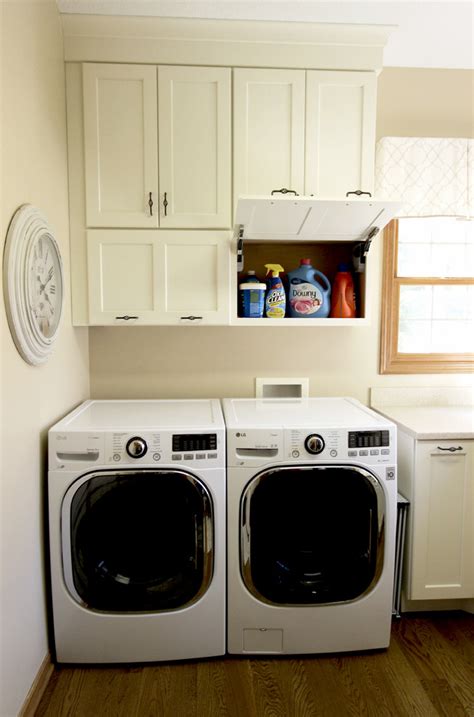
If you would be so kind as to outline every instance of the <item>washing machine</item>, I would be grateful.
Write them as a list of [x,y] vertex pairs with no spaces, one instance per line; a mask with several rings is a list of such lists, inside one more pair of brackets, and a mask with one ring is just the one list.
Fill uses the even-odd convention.
[[236,654],[294,654],[356,651],[388,647],[390,639],[397,499],[396,426],[352,398],[305,398],[299,399],[224,399],[223,406],[227,435],[228,547],[228,652]]
[[55,658],[59,663],[105,663],[174,660],[222,655],[225,651],[225,429],[219,400],[155,400],[151,401],[87,401],[50,429],[48,485],[51,586]]

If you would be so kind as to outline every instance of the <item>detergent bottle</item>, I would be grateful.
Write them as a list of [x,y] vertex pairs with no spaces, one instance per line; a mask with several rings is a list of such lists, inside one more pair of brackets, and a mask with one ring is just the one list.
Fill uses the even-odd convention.
[[[239,315],[244,317],[248,317],[248,301],[249,291],[250,287],[249,288],[248,284],[257,284],[261,283],[256,274],[255,270],[249,269],[246,275],[241,278],[239,284]],[[261,317],[263,314],[263,308],[262,311]]]
[[306,258],[302,258],[298,269],[288,272],[289,286],[288,293],[290,316],[294,318],[325,318],[329,315],[330,307],[331,286],[326,276],[311,265],[311,260]]
[[338,265],[338,270],[334,280],[331,301],[331,306],[330,317],[337,318],[351,318],[356,317],[356,304],[353,278],[348,264],[342,263]]
[[285,270],[280,264],[266,264],[265,266],[270,277],[267,281],[267,292],[265,300],[265,316],[269,318],[284,318],[286,309],[286,293],[281,279],[279,273]]

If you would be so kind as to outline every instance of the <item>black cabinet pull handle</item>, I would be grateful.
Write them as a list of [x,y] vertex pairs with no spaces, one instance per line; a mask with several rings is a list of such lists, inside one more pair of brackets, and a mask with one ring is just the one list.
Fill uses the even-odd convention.
[[197,320],[202,320],[203,318],[202,316],[198,316],[191,315],[187,316],[180,316],[181,320],[188,320],[192,321]]
[[347,197],[352,194],[354,194],[358,196],[365,195],[366,195],[370,197],[373,195],[369,192],[366,192],[359,189],[360,190],[350,191],[346,193],[346,197]]
[[294,190],[284,188],[280,189],[276,189],[272,190],[271,195],[278,194],[276,193],[287,194],[291,194],[297,196],[299,196],[297,192]]
[[116,316],[115,318],[118,320],[122,320],[126,321],[139,319],[139,316],[133,316],[125,315],[123,316]]
[[167,192],[164,192],[163,206],[164,208],[164,216],[167,216],[167,209],[168,203],[167,196]]
[[454,452],[463,450],[462,446],[455,447],[453,446],[449,447],[445,447],[437,446],[437,449],[443,451],[445,451]]
[[149,199],[148,203],[150,211],[150,216],[153,216],[153,203],[154,205],[152,198],[152,192],[149,192]]

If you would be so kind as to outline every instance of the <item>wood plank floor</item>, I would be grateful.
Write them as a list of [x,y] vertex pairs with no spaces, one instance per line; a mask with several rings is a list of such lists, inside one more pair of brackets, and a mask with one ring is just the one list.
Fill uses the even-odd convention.
[[346,655],[255,659],[230,657],[188,662],[121,667],[59,667],[54,673],[36,713],[36,717],[356,717],[474,717],[474,616],[458,612],[405,615],[393,624],[391,645],[388,650]]

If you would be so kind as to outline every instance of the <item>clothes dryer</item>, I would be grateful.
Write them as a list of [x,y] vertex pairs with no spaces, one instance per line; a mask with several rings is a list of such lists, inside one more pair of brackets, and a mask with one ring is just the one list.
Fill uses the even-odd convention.
[[396,428],[391,422],[351,398],[311,398],[307,399],[225,399],[223,403],[227,434],[228,479],[228,652],[239,654],[287,654],[355,651],[387,647],[390,639],[397,499],[396,460]]
[[225,432],[220,403],[216,400],[161,400],[153,401],[86,401],[49,431],[49,530],[55,660],[68,663],[102,663],[171,660],[222,655],[225,649]]

